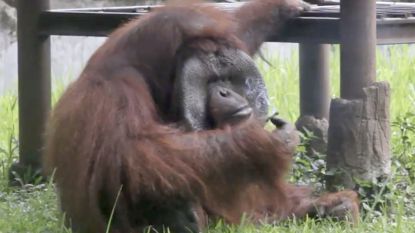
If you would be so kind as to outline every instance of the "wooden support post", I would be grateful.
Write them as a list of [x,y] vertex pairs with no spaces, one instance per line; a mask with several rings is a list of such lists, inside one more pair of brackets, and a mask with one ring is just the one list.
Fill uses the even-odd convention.
[[329,62],[330,45],[311,43],[304,43],[299,46],[300,58],[300,118],[297,120],[296,125],[297,129],[304,132],[312,132],[314,136],[311,140],[307,147],[308,155],[313,156],[317,152],[325,155],[327,148],[327,138],[329,113],[330,97]]
[[358,181],[377,182],[390,173],[390,136],[389,113],[390,91],[388,83],[376,83],[376,0],[341,0],[341,18],[340,22],[341,42],[341,99],[335,99],[331,101],[329,136],[327,159],[327,184],[329,189],[335,189],[338,185],[355,190],[359,185]]
[[304,43],[299,46],[300,58],[300,110],[301,116],[309,115],[319,119],[324,118],[328,120],[329,116],[330,92],[329,87],[330,83],[329,76],[329,56],[330,46],[328,45],[308,43]]
[[18,88],[19,102],[19,143],[20,153],[19,162],[11,167],[11,182],[15,177],[14,172],[21,176],[28,172],[32,173],[40,171],[41,152],[45,121],[50,108],[51,98],[50,63],[50,43],[49,36],[40,36],[38,32],[40,13],[45,10],[49,9],[49,0],[38,0],[34,1],[22,0],[17,0],[18,30]]
[[376,0],[342,0],[341,3],[341,18],[340,22],[341,42],[341,97],[345,99],[357,99],[363,97],[363,88],[368,86],[376,80]]

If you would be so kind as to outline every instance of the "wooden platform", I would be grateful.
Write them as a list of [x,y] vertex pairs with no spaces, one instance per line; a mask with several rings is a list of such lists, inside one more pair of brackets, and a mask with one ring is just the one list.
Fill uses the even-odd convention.
[[[40,33],[44,35],[89,36],[106,36],[122,23],[145,14],[161,6],[133,6],[131,7],[84,8],[76,9],[67,9],[46,11],[41,14]],[[335,1],[331,1],[328,5],[317,6],[313,5],[310,11],[304,13],[299,17],[291,21],[284,32],[280,35],[271,36],[267,41],[274,42],[289,42],[300,43],[307,42],[336,44],[340,42],[339,22],[340,20],[340,7]],[[377,44],[415,43],[415,4],[411,3],[401,3],[379,2],[377,6]],[[215,3],[217,7],[230,11],[241,5],[241,3]]]

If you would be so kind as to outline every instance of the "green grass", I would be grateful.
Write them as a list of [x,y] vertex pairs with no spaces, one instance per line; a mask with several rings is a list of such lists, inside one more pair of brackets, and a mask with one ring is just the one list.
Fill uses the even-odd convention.
[[63,217],[58,210],[56,195],[53,185],[47,185],[40,185],[27,187],[19,189],[8,189],[3,187],[0,192],[0,232],[63,232],[71,232],[66,229],[63,223]]
[[[238,226],[231,226],[219,223],[209,228],[208,232],[217,233],[233,233],[240,232],[253,233],[302,232],[306,233],[331,232],[385,232],[398,233],[415,232],[415,114],[415,58],[410,53],[410,48],[406,45],[381,48],[377,59],[378,67],[377,74],[379,80],[386,80],[390,82],[392,89],[391,113],[393,124],[393,174],[388,183],[379,185],[384,192],[376,192],[370,200],[362,200],[362,208],[365,212],[359,225],[354,227],[347,224],[328,220],[317,221],[309,219],[303,220],[293,220],[281,223],[275,226],[269,225],[256,226],[245,224]],[[59,210],[54,189],[52,184],[32,186],[16,189],[7,187],[8,169],[12,162],[16,160],[18,144],[17,139],[17,104],[15,95],[7,94],[0,97],[0,233],[13,232],[71,232],[63,226],[63,217]],[[278,110],[282,116],[292,121],[296,120],[299,112],[298,77],[298,51],[294,51],[293,56],[289,58],[274,56],[266,56],[267,60],[271,62],[271,67],[259,60],[258,63],[266,80],[271,100],[271,111]],[[338,96],[339,92],[339,49],[333,46],[331,64],[331,89],[333,97]],[[55,101],[62,91],[62,85],[57,85],[52,97]],[[300,172],[310,172],[304,166]],[[322,175],[317,170],[315,176]]]
[[[391,107],[391,119],[393,120],[402,115],[408,112],[415,112],[415,52],[412,46],[412,53],[409,45],[400,45],[398,46],[379,47],[377,59],[377,81],[388,81],[391,85],[392,90]],[[272,65],[272,67],[259,60],[258,64],[265,78],[268,89],[271,102],[271,107],[270,111],[277,110],[285,117],[293,121],[296,120],[299,114],[299,75],[298,50],[296,49],[291,57],[287,58],[266,54],[265,57]],[[333,46],[332,49],[330,63],[330,89],[333,98],[339,97],[340,89],[340,54],[338,46]]]
[[18,151],[18,143],[17,134],[18,130],[17,109],[17,97],[10,94],[6,94],[0,98],[0,187],[5,186],[7,179],[8,168],[12,162],[16,159]]

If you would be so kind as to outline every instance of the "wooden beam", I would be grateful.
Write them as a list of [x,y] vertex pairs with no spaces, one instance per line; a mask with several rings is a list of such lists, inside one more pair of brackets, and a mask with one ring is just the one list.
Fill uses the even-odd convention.
[[[147,13],[129,12],[113,12],[79,11],[81,10],[73,11],[66,10],[58,11],[49,11],[41,13],[40,26],[40,34],[47,36],[52,35],[75,36],[107,36],[116,28],[122,24],[136,17],[139,17]],[[318,44],[340,44],[340,19],[327,17],[299,17],[288,22],[281,34],[275,34],[270,36],[267,40],[271,42],[313,43]],[[394,18],[377,19],[378,30],[377,31],[377,44],[411,43],[415,43],[415,18],[398,19]]]

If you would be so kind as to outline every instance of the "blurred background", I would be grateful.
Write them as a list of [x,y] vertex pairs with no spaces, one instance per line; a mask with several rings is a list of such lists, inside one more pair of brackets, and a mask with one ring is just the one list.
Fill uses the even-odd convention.
[[[68,37],[52,36],[52,78],[61,80],[64,84],[76,77],[91,54],[106,38],[84,37]],[[9,92],[15,93],[17,88],[17,54],[16,31],[17,23],[15,6],[17,0],[0,0],[0,96]],[[150,4],[160,3],[162,1],[152,0],[63,0],[51,0],[51,9],[62,8],[95,7],[110,6],[124,6]]]

